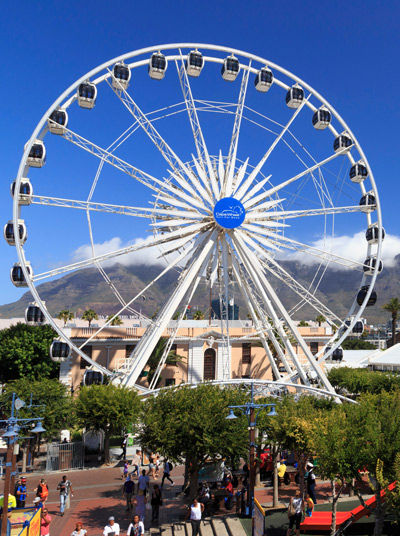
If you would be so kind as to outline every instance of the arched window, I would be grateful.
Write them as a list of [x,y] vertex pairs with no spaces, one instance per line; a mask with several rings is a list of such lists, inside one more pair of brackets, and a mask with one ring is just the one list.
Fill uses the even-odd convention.
[[204,353],[204,366],[203,377],[204,381],[210,380],[214,380],[215,379],[216,357],[216,353],[214,349],[210,348],[208,348]]

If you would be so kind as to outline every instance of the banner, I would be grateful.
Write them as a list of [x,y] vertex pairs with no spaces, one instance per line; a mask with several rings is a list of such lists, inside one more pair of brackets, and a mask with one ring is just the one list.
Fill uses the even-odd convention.
[[265,528],[265,511],[258,501],[254,498],[254,536],[264,536],[265,533],[266,535]]

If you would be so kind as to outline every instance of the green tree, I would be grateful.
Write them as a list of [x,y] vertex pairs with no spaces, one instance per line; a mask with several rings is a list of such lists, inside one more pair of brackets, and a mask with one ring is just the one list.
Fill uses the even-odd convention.
[[376,348],[373,344],[363,339],[354,337],[355,338],[348,337],[343,341],[342,345],[341,345],[343,349],[348,350],[375,350]]
[[78,420],[82,427],[92,430],[103,430],[104,434],[104,456],[106,464],[110,462],[109,448],[110,436],[120,433],[129,426],[137,424],[140,412],[141,402],[137,392],[123,387],[118,387],[112,384],[107,385],[93,385],[89,387],[83,386],[80,390],[79,394],[76,400],[76,412]]
[[391,313],[392,327],[392,345],[394,345],[396,341],[396,331],[398,314],[400,310],[400,300],[397,298],[392,298],[389,302],[382,306],[383,309]]
[[360,397],[359,404],[346,406],[346,411],[350,429],[357,432],[348,437],[348,442],[354,442],[354,462],[361,468],[367,468],[372,481],[376,482],[374,489],[376,501],[374,536],[381,536],[387,504],[381,501],[382,479],[392,483],[396,477],[396,471],[395,467],[397,456],[400,451],[400,391],[394,392],[382,392],[376,395],[366,394]]
[[54,363],[49,356],[49,349],[52,342],[56,335],[55,331],[48,325],[34,326],[19,323],[6,329],[0,331],[0,383],[5,383],[11,380],[22,378],[32,379],[39,378],[57,378],[59,373],[59,364]]
[[97,314],[93,309],[89,308],[90,309],[86,309],[82,315],[82,319],[88,321],[88,325],[90,329],[91,323],[92,321],[98,319],[98,315]]
[[307,321],[303,320],[301,320],[298,325],[300,327],[308,327],[309,325]]
[[66,324],[66,323],[74,318],[74,313],[71,311],[67,309],[63,309],[65,310],[61,310],[56,316],[56,318],[62,320],[64,323],[64,327]]
[[196,310],[193,316],[194,320],[203,320],[205,317],[204,312],[200,310]]
[[143,426],[140,436],[141,444],[173,460],[186,462],[187,473],[190,484],[190,494],[192,498],[197,492],[198,482],[198,472],[204,465],[207,459],[217,460],[223,457],[238,456],[245,456],[248,450],[247,427],[247,422],[244,416],[233,421],[225,419],[229,413],[228,406],[243,403],[246,395],[239,390],[227,389],[221,389],[217,386],[206,384],[199,384],[195,389],[188,386],[178,387],[174,389],[162,391],[155,397],[150,398],[144,403],[142,415]]
[[319,314],[315,319],[315,320],[318,324],[318,326],[322,326],[320,325],[326,321],[326,318],[321,314]]
[[43,425],[46,431],[43,435],[50,440],[59,438],[60,430],[73,427],[75,422],[74,420],[73,401],[68,391],[67,387],[57,380],[53,379],[45,379],[35,380],[27,378],[20,379],[8,382],[0,398],[0,403],[7,416],[11,405],[11,396],[14,391],[28,406],[32,394],[32,404],[38,406],[31,409],[24,408],[18,413],[21,418],[36,416],[43,418]]
[[107,323],[112,317],[113,319],[110,323],[111,326],[120,326],[124,323],[118,315],[113,318],[114,315],[109,315],[107,318]]
[[384,391],[395,391],[400,389],[400,377],[398,374],[373,371],[366,369],[356,369],[344,367],[334,368],[329,371],[328,378],[332,385],[338,390],[348,395],[358,396],[364,393],[378,394]]

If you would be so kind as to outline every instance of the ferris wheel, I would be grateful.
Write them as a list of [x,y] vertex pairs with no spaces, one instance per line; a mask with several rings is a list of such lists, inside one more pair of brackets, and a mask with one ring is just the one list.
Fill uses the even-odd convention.
[[[327,359],[340,359],[341,343],[348,334],[362,332],[361,316],[364,308],[376,303],[375,280],[382,269],[381,248],[384,235],[378,194],[371,168],[353,132],[328,101],[303,80],[273,62],[250,53],[210,44],[179,43],[155,46],[127,53],[99,66],[82,76],[51,104],[26,143],[16,179],[12,184],[13,218],[3,229],[7,242],[16,247],[19,261],[11,268],[11,279],[15,286],[28,286],[35,300],[26,313],[31,322],[48,321],[59,334],[50,351],[54,360],[67,359],[73,349],[97,371],[112,376],[126,386],[135,385],[155,346],[174,318],[175,322],[155,379],[158,375],[195,293],[208,287],[226,312],[234,299],[243,300],[276,382],[318,386],[325,391],[334,392],[320,364]],[[154,319],[147,319],[147,330],[119,370],[109,372],[85,354],[85,346],[111,323],[111,319],[78,347],[56,324],[41,297],[37,285],[87,267],[96,267],[114,295],[119,314],[136,313],[142,297],[168,274],[178,272],[177,283]],[[163,263],[156,276],[132,296],[111,277],[109,267],[137,254],[143,258],[156,249]],[[332,329],[331,340],[315,356],[311,353],[294,320],[305,309],[325,318]],[[351,304],[339,311],[333,311],[323,291],[325,278],[334,268],[344,281],[359,273]],[[365,252],[363,258],[335,249],[335,237],[357,235]],[[221,333],[229,349],[231,325],[228,314],[221,314]],[[40,257],[39,269],[28,261]],[[75,243],[75,255],[66,262]],[[303,362],[298,358],[298,348],[304,356]]]

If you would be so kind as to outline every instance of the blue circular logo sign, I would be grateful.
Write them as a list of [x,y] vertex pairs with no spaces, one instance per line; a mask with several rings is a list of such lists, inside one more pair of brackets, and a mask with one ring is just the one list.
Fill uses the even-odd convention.
[[241,225],[245,218],[245,210],[241,202],[236,199],[232,197],[226,197],[219,200],[216,204],[214,208],[214,218],[217,223],[222,227],[228,229],[232,229],[237,227]]

